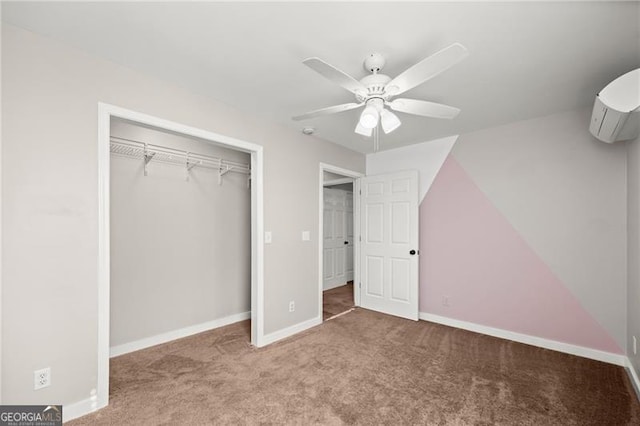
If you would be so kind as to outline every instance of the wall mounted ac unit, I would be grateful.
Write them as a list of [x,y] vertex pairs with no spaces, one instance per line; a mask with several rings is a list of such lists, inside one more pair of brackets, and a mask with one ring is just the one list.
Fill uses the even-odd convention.
[[631,71],[619,77],[610,83],[596,95],[589,131],[601,141],[609,143],[636,138],[639,134],[640,126],[640,68]]

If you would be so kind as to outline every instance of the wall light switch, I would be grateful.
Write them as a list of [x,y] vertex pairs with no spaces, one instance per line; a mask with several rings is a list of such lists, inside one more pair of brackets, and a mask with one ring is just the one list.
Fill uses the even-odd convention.
[[310,241],[310,231],[302,231],[302,241]]
[[272,232],[270,231],[266,231],[264,234],[264,243],[267,244],[271,244],[272,242]]

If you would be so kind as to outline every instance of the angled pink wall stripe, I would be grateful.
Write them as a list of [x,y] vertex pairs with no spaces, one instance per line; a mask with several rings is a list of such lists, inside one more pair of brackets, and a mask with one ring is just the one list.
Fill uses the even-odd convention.
[[[614,353],[622,353],[621,348],[599,323],[594,319],[488,199],[453,157],[449,155],[420,207],[420,311],[520,333]],[[448,297],[450,307],[442,304],[443,295]]]

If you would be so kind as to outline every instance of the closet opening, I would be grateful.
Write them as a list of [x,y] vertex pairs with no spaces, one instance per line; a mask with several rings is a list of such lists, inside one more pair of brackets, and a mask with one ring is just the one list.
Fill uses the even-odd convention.
[[[99,254],[98,323],[98,388],[94,393],[92,408],[99,409],[109,404],[110,358],[131,353],[144,349],[226,326],[223,340],[234,338],[237,344],[263,346],[263,238],[262,147],[254,144],[105,104],[99,104]],[[117,379],[113,386],[121,385]]]
[[110,357],[117,356],[237,322],[247,321],[243,337],[250,343],[251,254],[250,157],[247,153],[212,144],[200,139],[141,125],[121,119],[112,119],[110,126],[110,230],[111,251],[110,256]]
[[321,245],[320,249],[321,257],[320,297],[321,303],[321,313],[324,322],[346,313],[358,305],[359,287],[353,283],[357,281],[356,253],[358,244],[356,231],[357,213],[357,196],[355,198],[358,173],[353,172],[326,165],[322,165],[321,170],[321,193],[320,202],[321,210],[320,225]]

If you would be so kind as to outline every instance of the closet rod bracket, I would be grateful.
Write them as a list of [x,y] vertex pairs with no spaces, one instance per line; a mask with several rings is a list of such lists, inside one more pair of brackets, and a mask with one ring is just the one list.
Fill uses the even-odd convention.
[[218,184],[221,185],[222,185],[222,177],[226,174],[232,171],[234,168],[233,166],[225,165],[221,165],[219,169],[218,178]]
[[144,149],[144,176],[148,176],[148,170],[147,166],[151,160],[152,160],[156,153],[154,152],[149,153],[147,144],[145,142]]

